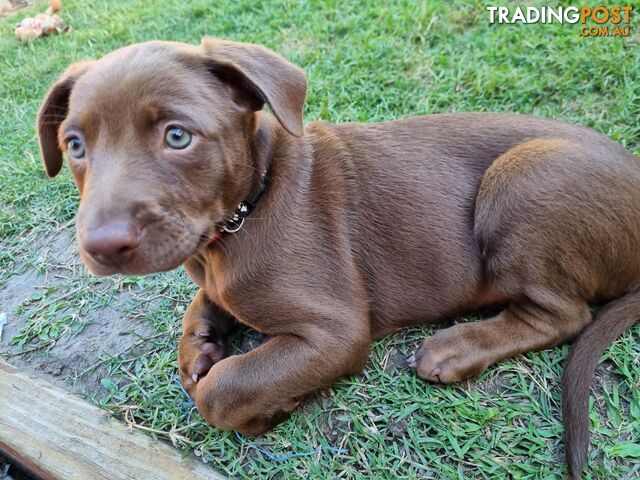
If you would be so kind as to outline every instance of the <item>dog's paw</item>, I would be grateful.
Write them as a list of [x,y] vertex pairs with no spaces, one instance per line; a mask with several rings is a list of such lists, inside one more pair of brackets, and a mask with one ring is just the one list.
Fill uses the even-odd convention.
[[182,385],[192,398],[195,398],[195,390],[199,380],[205,376],[214,365],[225,357],[225,348],[224,341],[211,334],[211,332],[204,325],[191,332],[186,334],[181,338],[179,348],[179,368]]
[[444,383],[451,383],[475,377],[481,374],[488,365],[478,347],[467,340],[458,327],[454,326],[440,331],[423,341],[421,345],[409,361],[410,366],[414,367],[419,377],[429,381]]

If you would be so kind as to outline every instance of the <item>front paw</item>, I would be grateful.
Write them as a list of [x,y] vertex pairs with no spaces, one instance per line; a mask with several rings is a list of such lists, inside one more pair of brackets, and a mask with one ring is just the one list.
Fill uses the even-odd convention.
[[249,372],[254,370],[251,365],[247,365],[246,354],[231,356],[223,360],[218,367],[214,368],[194,386],[194,401],[201,415],[212,425],[222,430],[233,430],[247,436],[254,436],[264,433],[289,417],[292,411],[304,402],[304,395],[282,396],[284,392],[274,388],[262,379],[247,375],[245,368],[250,367]]
[[188,392],[192,399],[195,399],[195,391],[199,380],[205,376],[214,365],[225,357],[225,345],[223,340],[213,335],[208,325],[203,324],[192,330],[184,333],[179,345],[178,359],[181,382],[186,391]]

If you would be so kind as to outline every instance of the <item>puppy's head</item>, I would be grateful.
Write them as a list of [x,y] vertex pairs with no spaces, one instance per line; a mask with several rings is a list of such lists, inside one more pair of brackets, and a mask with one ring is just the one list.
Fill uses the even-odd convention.
[[52,178],[60,171],[64,152],[81,197],[77,223],[78,244],[83,261],[94,274],[105,275],[119,272],[140,274],[172,269],[203,247],[214,233],[217,225],[231,213],[248,190],[255,175],[251,147],[259,127],[256,113],[266,102],[284,129],[295,137],[303,135],[302,114],[307,82],[302,71],[267,49],[254,45],[205,39],[200,47],[161,41],[128,46],[97,60],[72,65],[46,95],[38,117],[37,124],[41,150],[47,173]]

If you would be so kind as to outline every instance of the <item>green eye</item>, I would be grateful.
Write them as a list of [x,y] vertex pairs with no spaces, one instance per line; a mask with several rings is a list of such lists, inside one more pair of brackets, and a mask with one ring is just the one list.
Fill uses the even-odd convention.
[[85,154],[85,149],[84,144],[80,138],[74,136],[69,139],[67,143],[68,154],[72,157],[76,159],[81,159]]
[[173,126],[168,128],[165,134],[165,142],[168,147],[174,149],[182,149],[186,148],[190,144],[192,140],[192,136],[190,132],[185,129],[177,126]]

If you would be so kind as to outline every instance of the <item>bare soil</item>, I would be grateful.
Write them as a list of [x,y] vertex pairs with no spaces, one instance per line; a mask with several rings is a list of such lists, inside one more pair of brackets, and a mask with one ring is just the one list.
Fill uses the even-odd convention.
[[[153,332],[152,327],[140,319],[131,319],[121,313],[130,296],[125,292],[117,294],[108,306],[91,310],[84,322],[88,324],[77,334],[64,335],[47,350],[31,349],[28,345],[23,349],[10,344],[10,340],[22,330],[25,321],[23,316],[17,315],[16,310],[36,294],[57,283],[56,271],[63,268],[69,270],[83,268],[76,251],[73,235],[69,229],[65,229],[45,240],[39,249],[52,267],[45,276],[34,269],[28,270],[21,274],[12,276],[0,290],[0,314],[5,314],[7,322],[0,338],[0,355],[19,369],[29,372],[71,391],[95,396],[103,388],[99,380],[105,376],[103,368],[99,366],[101,357],[105,353],[116,355],[129,349],[143,336],[150,336]],[[98,364],[85,375],[80,374]],[[144,350],[144,344],[137,351]]]

